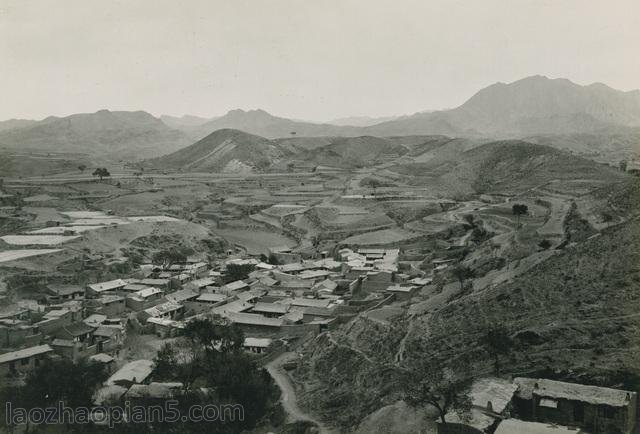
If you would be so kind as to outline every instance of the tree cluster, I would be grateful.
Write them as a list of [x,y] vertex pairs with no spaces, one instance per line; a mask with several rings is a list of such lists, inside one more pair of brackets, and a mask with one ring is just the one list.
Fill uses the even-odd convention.
[[105,168],[96,168],[92,174],[94,176],[98,176],[100,179],[101,180],[105,177],[109,177],[111,176],[109,171]]
[[248,278],[248,275],[255,269],[255,265],[251,264],[227,264],[226,268],[225,279],[225,283],[227,283]]
[[152,264],[160,265],[164,268],[170,267],[173,264],[186,262],[189,250],[183,247],[172,247],[167,249],[161,250],[155,253],[152,257]]
[[[80,407],[89,408],[93,406],[93,394],[108,376],[103,364],[93,362],[79,361],[75,363],[67,359],[44,359],[38,367],[27,376],[25,383],[21,386],[4,388],[0,392],[0,399],[3,403],[1,411],[6,411],[5,403],[11,403],[11,409],[22,408],[26,409],[58,407],[58,404],[62,402],[66,408],[76,409]],[[66,425],[64,432],[86,432],[85,425],[80,426]],[[2,415],[0,423],[4,424],[8,422],[6,415]],[[30,427],[25,427],[28,433]]]
[[[216,404],[229,403],[242,405],[244,409],[244,420],[222,425],[209,426],[207,432],[238,432],[255,427],[257,423],[274,411],[274,405],[278,400],[279,392],[268,372],[258,366],[252,358],[243,351],[244,334],[235,324],[227,324],[219,317],[193,319],[186,326],[181,337],[174,342],[165,344],[158,353],[155,361],[156,365],[154,376],[158,381],[177,381],[183,383],[186,396],[192,396],[203,388],[213,391],[207,398]],[[190,431],[191,422],[184,428]]]

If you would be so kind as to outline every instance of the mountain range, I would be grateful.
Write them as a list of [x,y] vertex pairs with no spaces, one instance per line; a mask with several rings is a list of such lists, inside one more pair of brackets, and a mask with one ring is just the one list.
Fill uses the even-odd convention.
[[376,135],[439,134],[475,136],[512,137],[541,134],[561,134],[593,132],[616,128],[640,126],[640,90],[623,92],[599,83],[582,86],[565,79],[552,79],[542,76],[533,76],[509,84],[497,83],[479,91],[462,105],[450,110],[416,114],[408,117],[378,124],[367,128],[367,134]]
[[[583,86],[564,79],[552,79],[542,76],[532,76],[509,84],[497,83],[482,89],[459,107],[448,110],[424,112],[388,119],[350,118],[323,123],[294,120],[272,115],[263,110],[232,110],[220,117],[208,118],[187,115],[180,117],[164,115],[159,119],[143,111],[130,112],[101,110],[95,113],[76,114],[64,117],[50,117],[40,121],[14,120],[0,122],[0,148],[11,151],[74,152],[114,159],[145,159],[171,153],[200,140],[219,130],[234,129],[268,139],[314,137],[358,137],[362,136],[385,137],[417,135],[441,135],[485,139],[533,138],[535,142],[587,152],[597,153],[619,148],[636,151],[640,149],[640,91],[619,91],[599,83]],[[590,137],[588,149],[582,144],[581,137]],[[351,121],[358,125],[341,125]],[[599,143],[605,143],[600,150]]]

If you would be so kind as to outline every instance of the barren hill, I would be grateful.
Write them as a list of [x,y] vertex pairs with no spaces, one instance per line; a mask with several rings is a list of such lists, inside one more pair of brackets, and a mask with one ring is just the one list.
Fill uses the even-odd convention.
[[513,140],[487,143],[453,155],[449,152],[435,153],[434,157],[423,163],[408,163],[395,166],[390,170],[415,178],[417,182],[447,184],[454,186],[461,192],[476,193],[508,190],[514,192],[519,192],[553,180],[573,179],[608,180],[615,181],[623,178],[623,174],[612,168],[548,146],[534,144],[522,141]]
[[223,129],[214,132],[190,146],[168,155],[149,161],[151,165],[162,168],[195,171],[228,172],[248,172],[256,170],[264,170],[281,159],[284,155],[284,151],[275,143],[267,139],[237,130],[229,129]]
[[373,137],[369,136],[363,136],[359,137],[340,137],[331,139],[328,143],[310,150],[301,153],[296,157],[313,162],[317,164],[342,167],[363,167],[395,159],[409,152],[409,148],[386,138]]
[[174,151],[189,143],[189,139],[181,132],[171,129],[158,119],[143,111],[131,112],[102,110],[95,113],[76,114],[65,117],[50,117],[38,122],[17,128],[0,131],[0,146],[12,150],[29,150],[41,152],[59,152],[82,153],[115,160],[138,159]]

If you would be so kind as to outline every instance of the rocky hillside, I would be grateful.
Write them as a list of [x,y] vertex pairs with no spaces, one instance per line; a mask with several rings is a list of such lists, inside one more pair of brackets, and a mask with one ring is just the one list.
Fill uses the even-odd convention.
[[[541,375],[611,386],[640,376],[640,360],[637,349],[640,344],[640,229],[640,220],[632,219],[550,257],[514,279],[496,286],[456,295],[445,303],[385,325],[360,317],[343,329],[317,339],[306,347],[295,377],[304,385],[303,399],[342,429],[353,430],[366,416],[391,405],[401,397],[396,369],[418,359],[429,360],[438,365],[461,359],[470,361],[469,374],[475,376],[492,375],[492,358],[481,342],[488,329],[502,325],[514,341],[511,351],[502,360],[502,374],[523,375]],[[398,359],[397,354],[402,346],[404,358]]]

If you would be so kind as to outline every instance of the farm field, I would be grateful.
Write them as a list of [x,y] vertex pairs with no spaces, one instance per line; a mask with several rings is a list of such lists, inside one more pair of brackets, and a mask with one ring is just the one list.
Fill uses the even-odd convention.
[[371,245],[383,245],[396,244],[413,240],[422,236],[422,234],[399,228],[392,228],[390,229],[385,229],[356,235],[346,238],[341,242],[348,245],[368,246]]
[[78,238],[79,236],[50,235],[49,235],[8,235],[0,237],[0,239],[8,244],[15,245],[56,245],[65,243]]
[[241,246],[247,250],[247,253],[254,255],[267,254],[268,247],[287,245],[285,246],[294,247],[297,245],[296,241],[274,232],[253,230],[235,229],[217,229],[212,231],[234,244]]
[[0,262],[7,262],[35,256],[45,255],[50,254],[56,253],[61,251],[61,249],[27,249],[25,250],[18,250],[0,251]]

